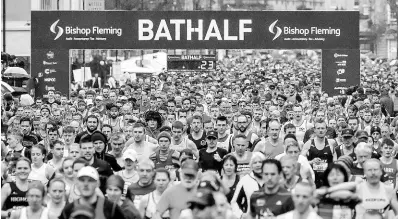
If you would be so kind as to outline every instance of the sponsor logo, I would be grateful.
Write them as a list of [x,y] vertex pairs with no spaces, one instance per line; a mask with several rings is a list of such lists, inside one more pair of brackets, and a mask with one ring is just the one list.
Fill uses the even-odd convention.
[[56,82],[56,78],[45,78],[44,81],[47,82]]
[[256,205],[259,206],[265,206],[266,202],[266,200],[264,199],[257,199],[256,201]]
[[43,65],[55,65],[58,63],[56,62],[51,62],[43,61]]
[[346,79],[338,78],[336,78],[336,82],[339,83],[347,82],[346,81]]
[[54,57],[54,52],[50,51],[48,53],[47,51],[46,57],[47,55],[47,59],[53,59]]
[[346,54],[341,54],[335,53],[334,56],[335,58],[344,57],[348,57],[348,55]]
[[336,66],[345,67],[347,62],[346,60],[345,60],[341,61],[338,61],[334,62],[338,65]]
[[54,73],[57,71],[54,69],[45,69],[44,72],[45,74],[49,74]]
[[345,73],[345,69],[338,69],[337,71],[337,75],[340,75]]
[[56,89],[52,86],[47,86],[46,84],[45,89],[45,90],[49,91],[50,90],[54,90]]
[[[64,29],[62,27],[58,26],[57,26],[59,21],[61,20],[59,19],[53,23],[50,27],[50,31],[55,34],[56,34],[55,38],[53,39],[56,40],[63,35],[64,31]],[[56,31],[56,26],[59,29],[57,30]]]
[[[279,21],[277,20],[273,22],[269,27],[269,31],[273,34],[275,35],[273,39],[273,41],[278,38],[281,34],[282,33],[282,29],[280,27],[276,26],[276,23]],[[274,30],[276,27],[276,33]]]

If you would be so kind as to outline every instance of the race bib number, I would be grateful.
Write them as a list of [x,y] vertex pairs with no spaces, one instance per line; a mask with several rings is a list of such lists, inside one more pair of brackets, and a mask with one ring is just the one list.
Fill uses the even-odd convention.
[[333,209],[333,218],[331,219],[351,219],[352,217],[352,213],[351,209],[344,207],[338,206],[334,206]]
[[319,162],[318,164],[314,163],[313,165],[313,169],[314,171],[323,172],[327,169],[328,165],[328,163],[324,161]]

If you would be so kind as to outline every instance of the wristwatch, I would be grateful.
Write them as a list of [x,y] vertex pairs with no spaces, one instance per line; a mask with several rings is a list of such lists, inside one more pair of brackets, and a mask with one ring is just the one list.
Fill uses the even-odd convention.
[[10,218],[12,211],[9,211],[8,214],[8,218]]

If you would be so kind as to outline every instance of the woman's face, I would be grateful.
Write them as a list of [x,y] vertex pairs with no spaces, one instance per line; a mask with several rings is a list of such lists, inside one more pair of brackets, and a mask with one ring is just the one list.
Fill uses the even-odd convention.
[[72,166],[73,164],[73,160],[66,160],[63,164],[63,168],[62,166],[63,170],[64,176],[68,178],[72,178],[73,176],[73,170]]
[[328,177],[328,181],[330,186],[332,186],[340,184],[344,182],[344,176],[342,172],[340,170],[336,169],[332,169],[329,174]]
[[26,180],[28,177],[31,171],[31,168],[28,162],[26,161],[20,161],[16,163],[15,173],[16,177],[17,177],[22,180]]
[[105,148],[105,143],[103,141],[99,140],[98,140],[93,143],[94,145],[95,150],[97,153],[101,153]]
[[120,199],[122,195],[122,191],[119,187],[111,185],[107,187],[106,192],[107,195],[109,200],[117,203]]
[[30,207],[38,209],[42,204],[43,200],[43,195],[42,191],[36,188],[31,188],[27,193],[26,198],[27,196],[27,201]]
[[224,163],[223,167],[224,173],[229,176],[230,175],[234,174],[235,172],[235,168],[236,168],[234,163],[232,162],[234,161],[228,160]]
[[44,155],[40,149],[35,147],[33,147],[31,151],[31,155],[32,161],[34,164],[41,164],[43,163]]
[[253,172],[258,173],[256,174],[261,174],[262,172],[262,160],[258,158],[254,160],[251,167]]
[[57,181],[50,184],[52,185],[49,188],[48,193],[50,197],[53,202],[53,203],[57,204],[62,202],[64,198],[65,194],[65,184],[61,182]]

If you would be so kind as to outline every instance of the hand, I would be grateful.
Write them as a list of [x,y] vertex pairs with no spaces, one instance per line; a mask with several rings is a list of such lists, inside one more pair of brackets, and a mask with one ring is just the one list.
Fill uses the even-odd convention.
[[217,153],[215,154],[214,155],[214,159],[219,162],[223,161],[222,160],[218,153]]
[[314,158],[312,161],[313,163],[318,164],[322,161],[321,160],[320,158]]

